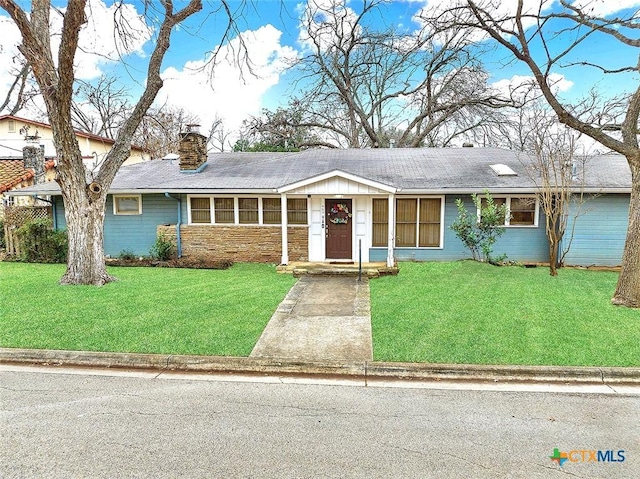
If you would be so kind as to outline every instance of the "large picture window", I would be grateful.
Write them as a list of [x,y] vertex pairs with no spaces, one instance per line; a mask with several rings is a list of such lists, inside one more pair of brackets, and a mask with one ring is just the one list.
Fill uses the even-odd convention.
[[442,209],[442,198],[402,198],[396,200],[396,236],[395,247],[441,247]]

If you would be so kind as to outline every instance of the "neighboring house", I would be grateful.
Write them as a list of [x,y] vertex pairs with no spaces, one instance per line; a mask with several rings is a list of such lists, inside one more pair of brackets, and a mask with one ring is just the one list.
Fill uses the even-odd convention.
[[[35,144],[43,146],[45,156],[51,158],[56,156],[51,125],[10,115],[0,116],[0,158],[20,156],[23,148],[28,144]],[[114,140],[82,132],[76,130],[76,137],[86,166],[90,169],[96,168],[102,161],[115,142]],[[131,156],[125,161],[125,165],[146,161],[150,159],[148,155],[142,148],[133,146],[131,150]]]
[[[506,253],[511,261],[548,262],[548,250],[544,215],[536,199],[536,186],[526,173],[526,157],[516,152],[489,148],[456,148],[309,150],[297,153],[224,153],[207,156],[203,151],[206,140],[196,133],[183,134],[179,160],[159,160],[122,167],[111,187],[105,221],[105,252],[113,257],[124,251],[146,256],[159,233],[176,239],[184,256],[205,255],[219,259],[287,264],[292,261],[334,262],[383,261],[392,266],[396,261],[440,261],[467,258],[470,254],[449,227],[457,216],[455,200],[461,197],[469,209],[473,207],[470,195],[488,189],[495,198],[503,198],[512,213],[504,234],[493,247],[495,255]],[[624,243],[631,177],[624,157],[612,156],[594,163],[585,178],[585,192],[594,194],[576,225],[569,264],[619,264]],[[38,193],[54,195],[57,227],[64,228],[64,208],[56,184],[38,185]]]

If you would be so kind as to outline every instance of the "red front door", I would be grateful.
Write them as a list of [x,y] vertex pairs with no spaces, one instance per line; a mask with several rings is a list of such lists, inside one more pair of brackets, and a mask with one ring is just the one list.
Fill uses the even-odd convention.
[[326,259],[352,259],[352,199],[333,199],[331,200],[325,200],[325,215]]

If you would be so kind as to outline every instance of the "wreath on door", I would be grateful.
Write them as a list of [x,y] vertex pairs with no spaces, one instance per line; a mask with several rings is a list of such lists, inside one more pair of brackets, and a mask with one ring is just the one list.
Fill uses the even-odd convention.
[[330,223],[339,224],[348,224],[349,217],[352,217],[352,213],[350,213],[348,208],[346,204],[342,203],[335,203],[331,208],[328,215]]

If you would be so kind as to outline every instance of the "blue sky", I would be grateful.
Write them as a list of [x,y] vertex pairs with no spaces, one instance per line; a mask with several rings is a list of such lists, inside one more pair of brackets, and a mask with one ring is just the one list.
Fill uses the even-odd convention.
[[[289,95],[296,92],[292,87],[294,74],[284,72],[286,64],[304,50],[300,40],[300,14],[307,2],[302,0],[263,0],[231,1],[231,7],[243,9],[243,16],[238,22],[238,28],[243,34],[257,74],[241,73],[236,65],[223,61],[215,68],[214,77],[198,70],[206,67],[207,54],[219,45],[221,30],[225,26],[224,15],[211,13],[214,2],[205,1],[203,11],[175,32],[170,51],[165,60],[164,74],[166,82],[158,101],[172,103],[196,114],[205,127],[217,116],[223,118],[230,130],[237,129],[248,115],[258,113],[262,107],[274,108],[286,104]],[[94,55],[79,56],[78,76],[88,80],[107,73],[115,73],[131,92],[135,92],[143,80],[146,60],[151,45],[141,38],[132,42],[132,52],[126,58],[126,64],[106,61]],[[574,98],[584,95],[594,85],[608,93],[636,87],[638,79],[636,74],[615,81],[595,69],[571,68],[563,71],[565,94]],[[419,26],[412,18],[418,10],[428,4],[436,7],[440,4],[449,5],[453,0],[406,0],[389,2],[374,19],[376,23],[412,31]],[[95,38],[90,49],[104,53],[112,50],[113,31],[109,20],[111,0],[90,0],[91,17],[85,36]],[[611,65],[634,64],[637,60],[637,51],[600,39],[584,46],[585,57],[594,62],[605,61]],[[512,62],[505,64],[508,57],[504,50],[497,50],[484,58],[493,83],[502,84],[520,81],[531,73],[522,65]],[[0,92],[7,88],[10,77],[11,56],[19,39],[17,31],[0,12],[0,66]],[[640,0],[572,0],[596,9],[601,13],[610,14],[624,8],[640,8]],[[137,0],[128,12],[131,17],[143,11],[143,2]],[[358,0],[346,2],[346,7],[358,12],[360,5]],[[553,45],[560,49],[568,39],[561,36]],[[511,8],[515,0],[501,2],[501,8]],[[224,45],[223,52],[230,50],[228,45]],[[326,3],[332,0],[314,0]],[[535,0],[526,0],[527,5]],[[556,0],[547,3],[557,4]]]

